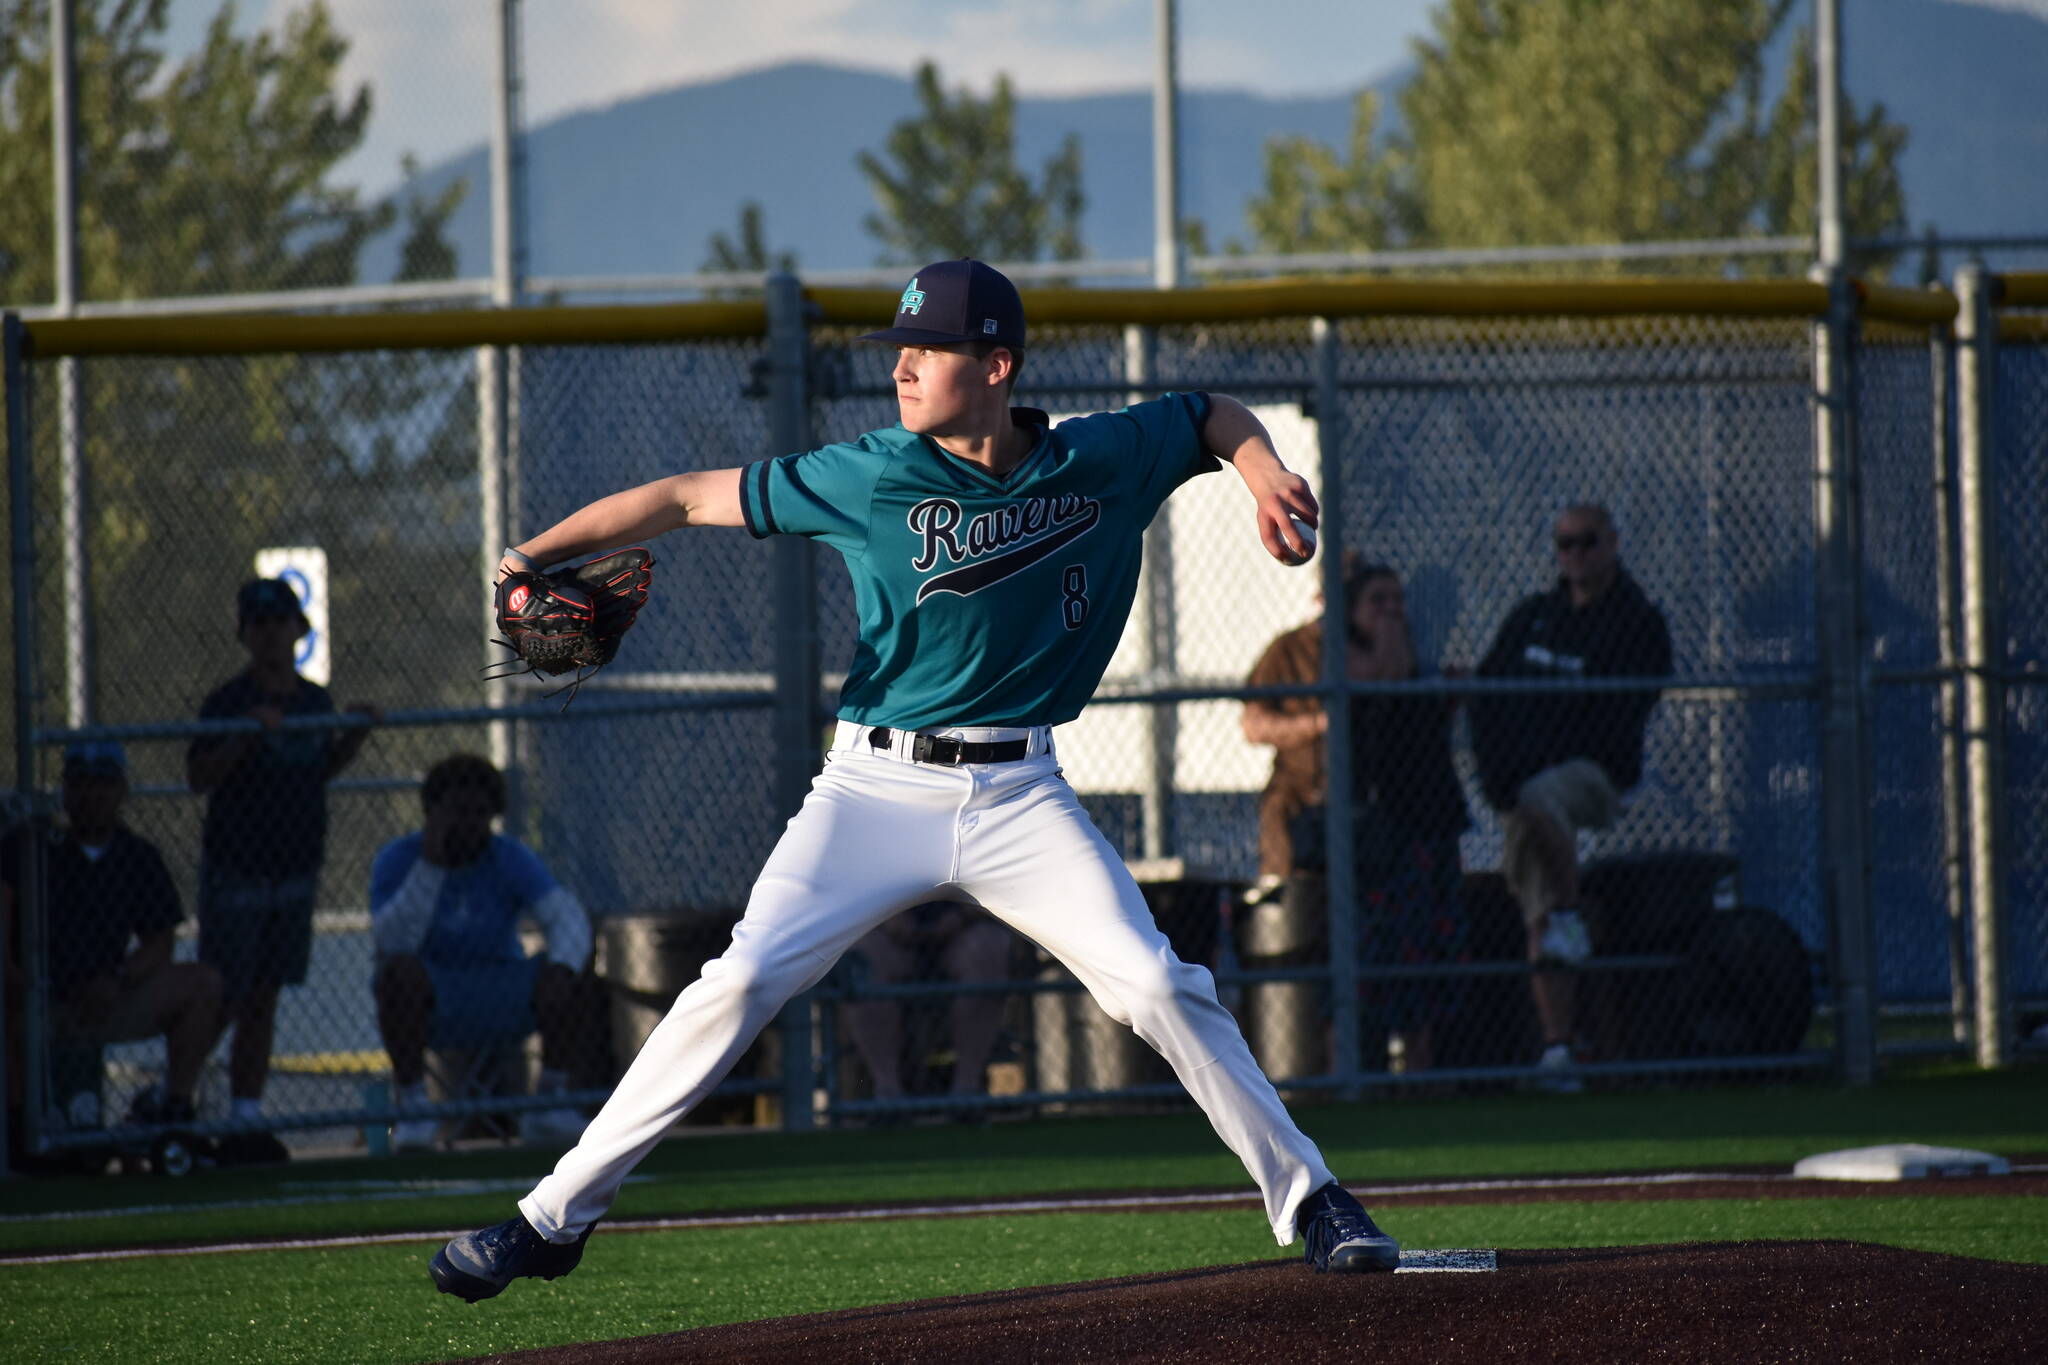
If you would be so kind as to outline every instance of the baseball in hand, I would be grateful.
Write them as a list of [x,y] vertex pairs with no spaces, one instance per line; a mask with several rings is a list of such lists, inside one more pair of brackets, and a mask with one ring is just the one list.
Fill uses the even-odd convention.
[[1292,531],[1305,545],[1305,552],[1297,556],[1290,552],[1288,562],[1297,565],[1306,563],[1314,554],[1318,543],[1315,529],[1290,512],[1289,517]]

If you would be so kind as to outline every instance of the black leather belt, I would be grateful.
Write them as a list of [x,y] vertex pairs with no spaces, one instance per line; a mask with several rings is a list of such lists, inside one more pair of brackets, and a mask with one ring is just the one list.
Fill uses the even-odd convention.
[[[1028,739],[993,742],[973,742],[916,732],[912,737],[911,756],[914,761],[950,766],[966,763],[989,763],[1015,761],[1027,757],[1030,746]],[[868,742],[873,749],[884,749],[891,747],[895,732],[885,726],[871,729]]]

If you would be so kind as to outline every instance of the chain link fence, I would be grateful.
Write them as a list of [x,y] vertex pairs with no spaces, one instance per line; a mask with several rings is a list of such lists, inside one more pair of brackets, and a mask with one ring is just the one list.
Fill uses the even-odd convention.
[[1944,819],[1943,718],[1939,669],[1949,656],[1942,648],[1939,556],[1943,522],[1955,513],[1940,495],[1944,473],[1935,463],[1939,393],[1933,380],[1938,357],[1925,330],[1872,322],[1863,326],[1855,369],[1854,437],[1862,480],[1863,614],[1872,679],[1870,806],[1871,853],[1870,880],[1879,970],[1875,985],[1880,1011],[1895,1020],[1886,1037],[1894,1044],[1942,1040],[1950,1034],[1950,986],[1954,964],[1946,867],[1951,851]]
[[2048,1045],[2048,874],[2048,537],[2037,514],[2039,490],[2048,478],[2048,273],[2006,276],[1998,319],[1989,435],[1999,507],[1997,553],[2002,634],[1997,661],[2003,685],[2004,840],[2005,866],[2001,869],[2008,910],[2006,942],[2019,1041],[2036,1049]]
[[[510,779],[502,828],[572,893],[597,933],[588,967],[619,982],[608,1008],[577,1023],[587,1045],[644,1036],[684,972],[716,952],[773,837],[767,795],[752,769],[763,744],[763,696],[771,614],[738,533],[692,537],[662,551],[661,575],[681,589],[643,616],[634,638],[632,692],[558,712],[536,684],[513,688],[511,722],[484,711],[487,601],[480,462],[479,359],[474,352],[410,350],[326,355],[148,358],[76,362],[89,416],[75,444],[59,439],[56,403],[33,404],[31,534],[54,568],[71,545],[84,573],[34,576],[40,646],[28,655],[31,713],[39,726],[91,724],[124,740],[122,821],[160,850],[180,910],[177,957],[213,968],[232,1023],[192,1095],[201,1118],[233,1121],[232,1096],[260,1088],[265,1119],[287,1125],[398,1102],[374,993],[373,870],[388,846],[423,827],[421,776],[453,753],[493,758]],[[663,348],[527,348],[517,353],[518,435],[509,459],[514,525],[546,524],[603,487],[751,456],[766,439],[747,399],[760,345],[711,343]],[[163,1043],[66,1039],[65,999],[107,968],[105,932],[63,921],[65,895],[87,891],[70,866],[53,866],[47,932],[46,1111],[84,1128],[153,1115],[164,1078]],[[295,711],[302,700],[252,694],[261,622],[238,615],[238,592],[266,572],[290,579],[315,627],[297,642],[293,665],[325,684],[335,707],[375,706],[385,718],[349,764],[328,774],[345,729],[302,717],[267,735],[241,715],[264,703]],[[429,1059],[434,1099],[470,1100],[477,1117],[451,1117],[439,1136],[491,1127],[486,1101],[532,1090],[543,1061],[516,1008],[487,1048],[469,1039]],[[226,897],[263,898],[248,882],[268,882],[281,922],[303,894],[312,930],[304,969],[216,923],[211,946],[200,926]],[[235,1042],[249,975],[284,980],[264,1069],[238,1075]],[[37,749],[34,787],[66,826],[66,745]],[[575,1079],[587,1099],[606,1091],[623,1061],[606,1056]],[[210,797],[194,791],[209,752],[231,761]],[[52,388],[55,363],[35,366],[28,383]],[[257,568],[285,550],[285,569]]]
[[[1138,605],[1094,705],[1058,739],[1067,777],[1134,873],[1179,952],[1212,968],[1262,1062],[1291,1095],[1423,1082],[1564,1088],[1824,1065],[1834,1036],[1817,639],[1812,328],[1802,304],[1739,317],[1684,306],[1563,312],[1525,305],[1478,318],[1414,305],[1328,323],[1282,314],[1134,327],[1056,321],[1036,329],[1019,398],[1060,417],[1178,388],[1242,396],[1326,503],[1324,556],[1388,566],[1405,602],[1400,617],[1366,621],[1365,582],[1276,566],[1255,542],[1245,492],[1228,470],[1182,488],[1151,529]],[[765,550],[740,531],[696,531],[658,544],[655,594],[621,657],[564,711],[524,683],[494,694],[480,672],[493,527],[520,539],[602,493],[680,470],[732,466],[770,452],[773,403],[788,400],[763,336],[670,343],[526,345],[498,355],[439,348],[35,360],[9,379],[43,394],[75,363],[87,415],[75,441],[55,429],[59,404],[31,403],[22,515],[35,625],[8,741],[28,748],[44,814],[62,802],[67,743],[124,741],[127,824],[159,849],[184,916],[175,956],[198,962],[207,798],[193,792],[195,750],[297,744],[328,757],[359,720],[198,721],[202,699],[251,663],[236,596],[268,550],[312,588],[333,702],[380,709],[359,754],[317,787],[325,813],[306,977],[280,993],[258,1120],[230,1103],[250,1090],[230,1040],[206,1049],[192,1096],[202,1131],[222,1138],[272,1128],[303,1149],[518,1135],[522,1119],[595,1103],[679,989],[720,949],[778,832],[777,634],[787,626]],[[1176,1099],[1171,1074],[1047,958],[985,915],[926,907],[861,946],[747,1058],[697,1120],[804,1124]],[[1936,571],[1936,374],[1925,329],[1869,324],[1855,366],[1869,641],[1876,994],[1884,1004],[1942,1007],[1949,991]],[[412,1091],[406,993],[378,974],[399,941],[378,928],[418,857],[423,775],[453,753],[480,754],[506,775],[501,831],[546,870],[508,899],[531,912],[559,885],[591,928],[579,1012],[527,1011],[527,977],[479,1011],[505,1027],[430,1049],[428,1091]],[[48,961],[8,1070],[36,1142],[100,1155],[98,1128],[160,1101],[166,1044],[68,1036],[62,954],[84,951],[52,890],[24,946]],[[810,331],[805,416],[817,444],[895,422],[888,358],[827,309]],[[853,645],[851,586],[836,556],[819,555],[813,585],[827,712]],[[1328,719],[1332,738],[1258,737],[1261,714]],[[518,955],[554,953],[559,916],[529,915]],[[1528,782],[1577,756],[1599,761],[1604,782]],[[1320,632],[1341,627],[1346,676],[1330,673]],[[1260,664],[1279,639],[1293,639],[1292,672]],[[501,455],[491,374],[508,374]],[[475,984],[434,979],[437,1005]]]

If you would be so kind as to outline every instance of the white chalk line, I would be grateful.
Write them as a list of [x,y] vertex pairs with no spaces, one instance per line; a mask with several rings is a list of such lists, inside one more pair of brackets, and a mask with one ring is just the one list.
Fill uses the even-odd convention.
[[[1197,1192],[1193,1193],[892,1206],[827,1210],[609,1220],[603,1226],[612,1231],[704,1230],[935,1217],[970,1217],[1016,1213],[1101,1212],[1194,1206],[1252,1205],[1260,1202],[1256,1194],[1240,1192]],[[287,1250],[323,1250],[448,1240],[474,1229],[458,1228],[281,1240],[216,1243],[183,1247],[116,1248],[52,1254],[0,1255],[0,1267],[59,1264]],[[1485,1180],[1349,1187],[1362,1200],[1417,1194],[1506,1193],[1656,1185],[1673,1186],[1734,1180],[1818,1184],[1791,1175],[1748,1172],[1670,1172],[1615,1176]],[[217,1205],[155,1206],[143,1212],[212,1208],[277,1207],[333,1200],[326,1198],[239,1202]],[[2048,1172],[2048,1164],[2014,1164],[2013,1173]]]
[[[51,1211],[0,1215],[0,1224],[66,1222],[148,1215],[329,1205],[337,1203],[376,1202],[445,1195],[461,1195],[528,1190],[534,1182],[530,1176],[513,1178],[485,1179],[337,1181],[338,1192],[295,1195],[279,1198],[228,1200],[199,1203],[164,1203],[96,1209]],[[657,1177],[638,1175],[627,1177],[628,1184],[646,1183]]]

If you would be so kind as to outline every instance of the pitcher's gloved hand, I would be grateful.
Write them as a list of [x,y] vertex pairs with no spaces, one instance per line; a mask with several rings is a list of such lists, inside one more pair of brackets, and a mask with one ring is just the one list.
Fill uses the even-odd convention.
[[653,558],[645,548],[635,547],[614,552],[577,567],[546,572],[515,572],[505,575],[496,586],[495,616],[504,644],[524,667],[512,671],[532,671],[552,676],[580,669],[594,671],[613,661],[624,633],[630,629],[649,596]]

